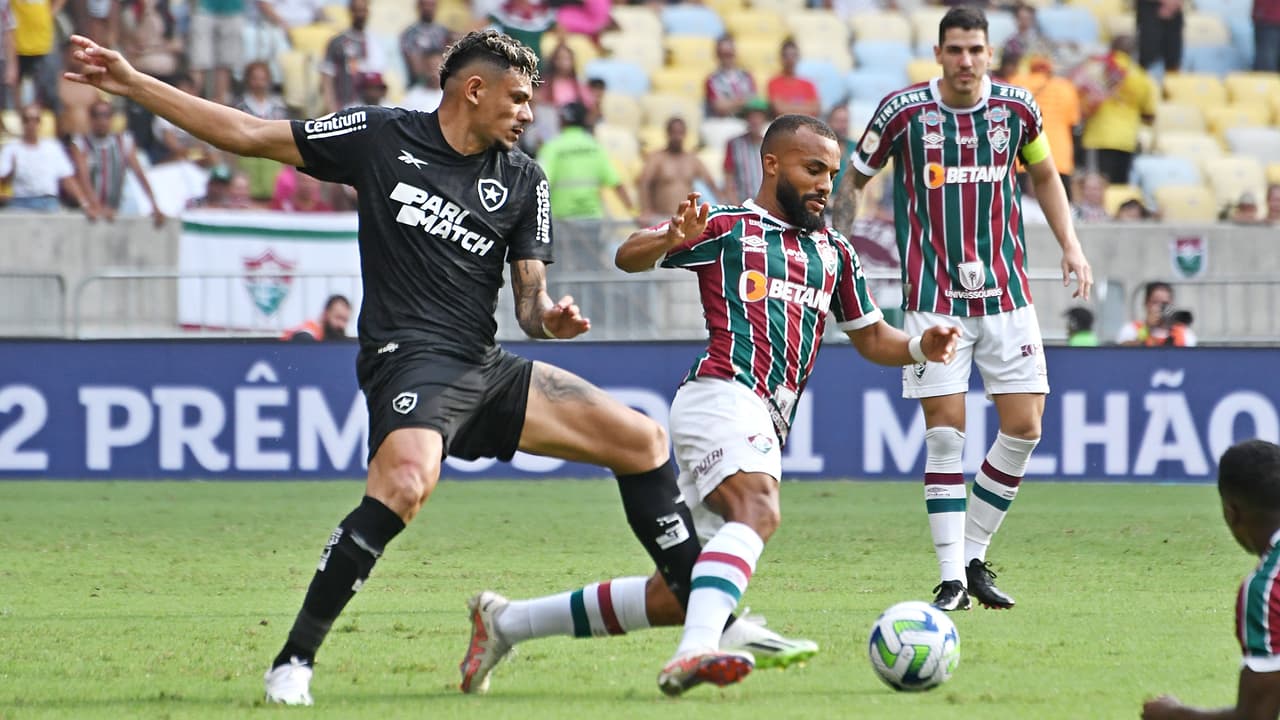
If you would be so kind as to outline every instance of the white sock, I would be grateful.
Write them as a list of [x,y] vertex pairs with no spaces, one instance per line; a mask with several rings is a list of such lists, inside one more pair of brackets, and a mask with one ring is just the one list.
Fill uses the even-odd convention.
[[764,542],[752,528],[742,523],[731,522],[724,525],[704,547],[692,571],[691,588],[682,638],[677,650],[677,655],[693,649],[718,648],[721,635],[729,615],[737,605],[746,588],[764,547]]
[[561,635],[576,637],[591,637],[620,634],[650,627],[645,608],[645,589],[648,577],[623,577],[600,583],[593,583],[574,591],[528,600],[512,601],[496,618],[498,632],[509,642],[515,644],[529,639]]
[[954,427],[935,427],[927,430],[925,436],[927,454],[924,477],[924,492],[931,534],[938,562],[941,581],[964,580],[964,535],[966,511],[966,496],[962,462],[965,434]]
[[973,501],[969,509],[964,532],[966,561],[976,560],[985,561],[986,553],[992,537],[999,528],[1012,502],[1016,496],[1031,455],[1039,439],[1019,439],[998,432],[996,439],[975,479],[973,491]]

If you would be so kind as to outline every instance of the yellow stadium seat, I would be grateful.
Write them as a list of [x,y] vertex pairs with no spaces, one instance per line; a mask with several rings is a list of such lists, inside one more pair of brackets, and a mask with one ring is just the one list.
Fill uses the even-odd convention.
[[924,6],[910,12],[909,21],[913,29],[913,42],[918,45],[927,42],[931,45],[936,44],[938,36],[938,28],[941,20],[948,8],[944,6]]
[[798,49],[802,60],[819,60],[826,61],[841,72],[846,72],[853,68],[853,56],[849,49],[847,38],[847,32],[843,25],[831,26],[838,30],[829,35],[815,34],[797,35],[796,40]]
[[1222,19],[1216,15],[1200,12],[1184,13],[1184,21],[1183,36],[1186,47],[1231,45],[1231,34],[1229,29]]
[[289,32],[290,42],[293,49],[314,56],[322,56],[328,43],[337,33],[332,26],[325,24],[313,24],[290,28]]
[[1096,19],[1103,40],[1109,40],[1111,36],[1108,23],[1111,18],[1128,12],[1124,0],[1068,0],[1070,5],[1088,10]]
[[1224,154],[1222,146],[1214,136],[1200,132],[1181,132],[1169,131],[1158,134],[1155,141],[1155,149],[1158,154],[1165,155],[1170,155],[1188,158],[1199,164],[1205,159],[1211,157],[1218,157]]
[[806,0],[749,0],[749,4],[752,9],[770,11],[775,12],[781,15],[786,15],[805,11],[807,4]]
[[728,32],[736,37],[743,35],[776,35],[780,37],[785,37],[787,33],[787,26],[780,15],[776,12],[769,10],[748,9],[733,13],[723,18]]
[[638,130],[642,123],[641,110],[639,100],[633,96],[617,92],[605,92],[601,101],[600,109],[602,120],[609,125],[628,129],[632,131]]
[[1204,132],[1206,128],[1205,118],[1200,108],[1192,104],[1169,102],[1158,102],[1154,128],[1157,134],[1163,132]]
[[[645,156],[653,152],[663,149],[666,144],[666,137],[665,128],[660,126],[649,125],[641,128],[637,135],[640,143],[641,151]],[[693,143],[688,137],[686,140],[686,149]]]
[[[718,148],[708,147],[698,152],[698,157],[707,168],[717,187],[724,186],[724,162],[725,148],[722,146]],[[730,199],[726,198],[717,198],[721,203],[740,202],[743,198]]]
[[435,21],[444,26],[457,35],[462,35],[476,27],[481,21],[473,15],[469,2],[440,2],[436,12]]
[[700,103],[705,97],[705,81],[708,73],[700,69],[688,69],[681,67],[667,67],[655,71],[650,74],[650,86],[652,92],[677,95],[695,99]]
[[856,40],[893,41],[901,42],[911,45],[914,41],[913,29],[911,23],[902,13],[885,11],[858,13],[849,18],[849,26]]
[[1264,103],[1269,99],[1280,97],[1280,75],[1264,72],[1234,72],[1225,76],[1224,83],[1228,91],[1231,101],[1235,103]]
[[634,5],[614,4],[610,11],[610,15],[623,33],[634,34],[648,37],[655,41],[659,40],[664,34],[664,29],[660,18],[649,5]]
[[287,105],[309,116],[314,111],[320,91],[320,76],[315,64],[315,58],[301,51],[291,50],[282,53],[279,57],[283,78],[283,99]]
[[638,167],[642,157],[640,145],[636,128],[616,126],[609,123],[602,122],[597,124],[592,132],[601,145],[614,160],[622,167]]
[[1136,25],[1136,18],[1133,12],[1127,12],[1120,14],[1111,16],[1105,23],[1105,31],[1100,30],[1101,33],[1111,38],[1123,36],[1136,37],[1137,30]]
[[1266,177],[1268,185],[1275,185],[1280,184],[1280,162],[1269,164],[1266,169]]
[[1265,168],[1253,157],[1238,155],[1206,159],[1203,166],[1207,181],[1220,206],[1236,203],[1242,194],[1246,192],[1253,193],[1260,203],[1264,195],[1266,184]]
[[713,10],[722,18],[726,17],[730,14],[742,11],[747,7],[745,0],[705,0],[702,4]]
[[[763,74],[768,77],[777,73],[780,67],[780,55],[782,36],[774,34],[765,35],[741,35],[735,36],[735,42],[738,60],[742,67],[753,74]],[[763,91],[763,87],[757,83],[758,89]]]
[[1211,222],[1217,220],[1219,213],[1219,207],[1213,195],[1208,188],[1200,185],[1189,186],[1169,185],[1155,189],[1154,198],[1164,221]]
[[[370,6],[367,30],[377,35],[389,38],[398,38],[404,29],[418,20],[418,16],[415,3],[408,3],[401,0],[373,0]],[[437,8],[436,20],[440,20],[440,9]],[[346,9],[347,3],[340,3],[339,7]]]
[[1267,105],[1251,103],[1249,104],[1232,104],[1208,109],[1205,113],[1209,131],[1213,133],[1220,139],[1224,139],[1226,130],[1236,127],[1265,127],[1270,124],[1271,110]]
[[647,71],[652,71],[663,66],[665,60],[663,45],[656,37],[630,33],[609,32],[602,35],[600,42],[611,57],[622,59],[638,64]]
[[908,78],[910,83],[916,83],[923,82],[942,75],[942,68],[936,61],[929,59],[918,58],[911,61],[906,68]]
[[549,59],[557,46],[563,42],[573,53],[576,70],[580,76],[587,64],[601,55],[600,50],[592,40],[585,35],[566,33],[560,34],[548,32],[543,34],[541,41],[540,56],[545,59]]
[[785,15],[785,22],[792,35],[799,42],[810,36],[833,40],[845,46],[844,50],[848,53],[849,28],[834,11],[813,9],[793,12]]
[[1121,184],[1109,185],[1104,193],[1104,208],[1107,214],[1114,217],[1120,205],[1129,200],[1135,199],[1145,203],[1142,191],[1138,186]]
[[324,23],[337,28],[337,32],[341,32],[344,29],[350,26],[350,13],[347,5],[339,5],[327,4],[322,7],[321,11],[321,15],[324,19]]
[[667,36],[663,42],[666,53],[666,64],[673,67],[697,69],[709,73],[714,70],[717,65],[716,48],[716,39],[693,35]]
[[1165,95],[1169,101],[1193,104],[1203,109],[1223,105],[1228,101],[1226,87],[1219,78],[1213,75],[1201,73],[1178,73],[1166,75],[1163,82]]
[[640,98],[645,126],[663,127],[671,117],[680,117],[685,121],[688,136],[694,139],[692,144],[696,144],[703,112],[700,102],[687,95],[663,93],[650,93]]

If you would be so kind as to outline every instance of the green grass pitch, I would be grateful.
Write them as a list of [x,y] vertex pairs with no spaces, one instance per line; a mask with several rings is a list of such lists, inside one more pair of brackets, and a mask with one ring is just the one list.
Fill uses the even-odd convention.
[[1143,698],[1166,690],[1200,705],[1232,704],[1238,670],[1232,606],[1237,583],[1255,564],[1228,536],[1213,487],[1027,483],[990,554],[1003,586],[1019,600],[1012,611],[975,610],[956,615],[963,655],[953,680],[929,694],[894,694],[874,676],[866,656],[867,631],[880,610],[899,600],[928,599],[936,575],[919,483],[806,482],[783,485],[783,527],[767,548],[744,602],[782,632],[816,639],[823,651],[803,668],[757,672],[735,688],[698,688],[676,701],[660,695],[654,678],[679,638],[676,629],[652,630],[617,639],[534,641],[498,669],[490,696],[466,697],[457,692],[457,665],[468,639],[465,598],[489,586],[515,598],[572,589],[592,580],[650,571],[645,556],[626,528],[612,481],[443,482],[423,514],[394,544],[342,618],[319,656],[311,710],[263,705],[261,675],[286,634],[326,537],[361,495],[358,483],[0,483],[0,718],[522,718],[898,718],[1012,720],[1137,718]]

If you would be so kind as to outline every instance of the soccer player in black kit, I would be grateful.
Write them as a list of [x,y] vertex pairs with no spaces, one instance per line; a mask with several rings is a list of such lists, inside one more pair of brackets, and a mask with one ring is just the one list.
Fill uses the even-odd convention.
[[307,121],[268,121],[191,96],[135,70],[117,53],[79,35],[70,38],[85,69],[64,77],[131,99],[201,139],[236,155],[263,157],[293,165],[322,180],[350,184],[358,190],[359,241],[365,295],[357,329],[361,346],[356,373],[368,402],[370,458],[365,496],[330,536],[287,642],[266,673],[267,700],[289,704],[310,704],[313,658],[330,628],[390,542],[419,511],[437,483],[443,457],[510,459],[516,450],[607,467],[616,474],[628,523],[658,566],[652,593],[687,603],[689,573],[700,551],[687,508],[680,500],[664,428],[567,371],[512,355],[495,344],[497,294],[509,262],[519,324],[529,337],[569,339],[591,327],[569,296],[555,303],[546,292],[545,264],[551,260],[552,238],[547,180],[535,161],[513,147],[533,116],[529,105],[538,62],[531,50],[501,33],[487,31],[468,34],[447,52],[440,75],[445,95],[436,114],[361,106]]

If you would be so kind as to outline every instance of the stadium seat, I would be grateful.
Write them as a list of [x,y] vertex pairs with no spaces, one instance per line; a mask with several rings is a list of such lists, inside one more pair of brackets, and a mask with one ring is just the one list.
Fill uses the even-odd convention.
[[664,32],[663,19],[647,5],[633,5],[615,4],[610,11],[610,16],[618,26],[619,31],[626,33],[649,37],[655,39],[660,38]]
[[912,49],[908,44],[890,40],[864,40],[855,42],[852,48],[857,67],[864,70],[885,72],[890,71],[901,72],[914,57]]
[[735,36],[742,35],[776,35],[780,37],[786,37],[789,33],[786,24],[778,13],[768,10],[747,9],[730,15],[724,19],[729,33]]
[[[913,31],[912,44],[916,45],[927,42],[930,47],[936,43],[938,35],[938,28],[941,20],[948,8],[936,6],[923,6],[910,11],[908,17]],[[878,37],[873,28],[872,37]]]
[[1271,109],[1265,105],[1259,104],[1231,104],[1210,109],[1205,113],[1209,131],[1213,133],[1221,140],[1225,141],[1227,129],[1241,127],[1254,127],[1261,128],[1270,125]]
[[[408,26],[417,21],[418,17],[416,9],[416,4],[406,3],[401,0],[373,0],[370,5],[367,28],[369,32],[386,37],[396,38]],[[347,4],[340,4],[336,6],[346,11]],[[436,19],[440,21],[440,11],[438,7]]]
[[1224,19],[1231,17],[1250,17],[1252,10],[1253,0],[1195,0],[1192,4],[1196,12],[1214,15]]
[[839,37],[803,36],[796,39],[802,60],[821,61],[833,67],[840,73],[848,72],[853,66],[853,57],[849,51],[847,42],[842,44]]
[[650,88],[652,92],[675,94],[695,99],[700,103],[705,99],[705,81],[708,73],[701,69],[691,69],[677,66],[662,68],[650,73]]
[[632,172],[638,172],[638,167],[642,157],[636,128],[616,126],[602,121],[595,126],[593,133],[596,138],[612,158],[623,166],[633,168]]
[[337,34],[332,26],[325,24],[312,24],[290,28],[289,33],[290,43],[293,49],[316,57],[323,56],[328,42]]
[[666,61],[669,66],[699,71],[708,76],[717,67],[717,59],[715,49],[716,40],[708,37],[693,35],[667,36],[663,42],[666,54]]
[[1127,12],[1120,14],[1111,16],[1106,22],[1109,37],[1113,38],[1122,36],[1135,37],[1137,32],[1135,14],[1131,12]]
[[1132,11],[1128,9],[1124,0],[1071,0],[1067,3],[1072,6],[1088,10],[1093,16],[1098,25],[1101,39],[1108,40],[1113,37],[1110,21],[1113,17],[1127,14],[1132,16]]
[[737,118],[708,117],[703,119],[700,131],[701,141],[706,148],[719,148],[723,149],[729,140],[746,132],[747,126],[744,120]]
[[1246,60],[1240,49],[1230,44],[1220,45],[1199,45],[1185,47],[1183,54],[1182,69],[1187,72],[1202,73],[1220,76],[1243,69],[1246,65]]
[[1222,157],[1205,159],[1204,165],[1206,178],[1220,206],[1234,204],[1244,192],[1251,192],[1260,201],[1264,196],[1266,184],[1265,169],[1254,157],[1241,155],[1231,155]]
[[795,37],[798,43],[810,38],[817,38],[833,41],[847,49],[850,38],[850,29],[834,11],[814,9],[787,13],[784,18],[790,34]]
[[637,97],[622,93],[605,91],[601,103],[600,110],[602,119],[607,125],[633,130],[638,130],[642,123],[640,102]]
[[878,11],[854,14],[849,19],[849,26],[856,41],[891,41],[903,43],[909,47],[914,41],[914,33],[911,23],[899,12]]
[[1109,216],[1114,216],[1120,205],[1129,200],[1135,199],[1146,204],[1141,187],[1135,185],[1119,184],[1114,184],[1107,187],[1104,193],[1104,209]]
[[855,140],[859,139],[866,128],[870,123],[878,106],[878,101],[868,101],[856,98],[849,102],[847,106],[850,116],[850,126],[851,135]]
[[576,71],[581,74],[587,63],[600,57],[600,48],[589,38],[583,35],[570,33],[560,34],[549,32],[543,34],[541,41],[540,56],[548,59],[556,47],[562,42],[573,52]]
[[1167,131],[1156,136],[1154,149],[1159,155],[1187,158],[1198,164],[1205,158],[1212,157],[1218,157],[1223,154],[1221,145],[1215,137],[1209,134],[1201,132],[1183,132]]
[[1067,5],[1058,5],[1041,8],[1037,13],[1040,28],[1046,37],[1055,42],[1073,43],[1086,48],[1098,45],[1102,42],[1098,27],[1098,23],[1092,12],[1084,8]]
[[1154,130],[1157,135],[1163,132],[1196,132],[1201,133],[1206,130],[1206,124],[1204,116],[1200,108],[1192,104],[1169,102],[1158,102]]
[[662,44],[650,36],[614,32],[601,35],[600,43],[608,52],[610,58],[622,59],[640,66],[647,73],[663,66],[665,62],[665,52]]
[[991,9],[987,11],[988,29],[988,40],[990,45],[995,48],[1002,48],[1009,39],[1016,34],[1016,22],[1011,11]]
[[1274,128],[1242,127],[1234,127],[1226,130],[1225,136],[1230,152],[1254,157],[1264,164],[1280,163],[1280,129]]
[[635,96],[644,95],[649,89],[648,77],[643,67],[635,63],[624,60],[609,58],[601,58],[588,63],[583,74],[588,79],[600,79],[604,81],[609,92],[619,92]]
[[1160,210],[1163,221],[1197,222],[1212,222],[1217,220],[1220,211],[1212,193],[1202,185],[1169,185],[1159,188],[1154,195],[1155,206]]
[[1167,185],[1202,185],[1202,176],[1196,163],[1193,159],[1175,156],[1140,155],[1134,158],[1132,173],[1132,181],[1141,188],[1148,197],[1154,197],[1156,189]]
[[[775,34],[765,35],[735,35],[735,43],[737,51],[737,57],[742,67],[755,75],[763,75],[766,81],[780,70],[780,55],[782,36]],[[757,77],[757,88],[763,93],[764,86]]]
[[1193,104],[1203,109],[1224,105],[1227,100],[1227,91],[1221,80],[1214,75],[1187,72],[1166,75],[1163,81],[1163,88],[1166,97],[1169,101]]
[[940,65],[932,59],[918,58],[910,62],[907,66],[908,81],[913,84],[930,80],[936,77],[941,77],[942,73],[942,69]]
[[305,115],[310,115],[315,109],[314,104],[320,93],[320,76],[313,57],[301,51],[291,50],[280,54],[279,60],[283,77],[283,99],[286,104]]
[[686,95],[659,93],[650,93],[640,98],[643,120],[642,126],[664,127],[668,120],[674,117],[684,119],[689,137],[698,139],[703,109],[700,101]]
[[749,8],[757,10],[762,10],[774,12],[784,16],[794,13],[803,13],[807,8],[807,0],[749,0]]
[[[473,14],[470,2],[459,1],[453,2],[439,2],[434,20],[457,35],[461,35],[472,30],[477,23],[477,19]],[[395,39],[410,24],[417,21],[416,4],[410,5],[406,3],[412,13],[412,17],[407,23],[399,24],[397,30],[388,36]]]
[[874,108],[885,96],[902,88],[909,84],[908,76],[900,69],[896,71],[859,69],[845,75],[845,84],[851,99],[870,103]]
[[1269,163],[1266,169],[1266,177],[1269,185],[1275,185],[1280,184],[1280,162]]
[[1223,80],[1232,103],[1249,103],[1264,102],[1269,98],[1280,96],[1280,76],[1275,73],[1257,72],[1234,72],[1227,75]]
[[[646,125],[639,130],[637,136],[642,154],[646,156],[665,147],[666,141],[665,127],[657,125]],[[684,145],[684,150],[691,150],[696,140],[696,136],[687,136]]]
[[1221,18],[1215,15],[1201,12],[1184,13],[1184,27],[1183,31],[1184,43],[1187,48],[1203,46],[1226,46],[1231,44],[1231,36],[1229,28]]
[[681,4],[683,5],[665,5],[661,11],[661,22],[663,30],[670,35],[696,35],[713,38],[717,38],[724,34],[726,29],[724,22],[714,10],[703,6]]
[[[708,146],[699,151],[697,155],[709,172],[718,189],[724,185],[724,168],[725,146],[721,145],[717,147]],[[742,198],[732,200],[725,198],[723,202],[734,202],[742,200]]]
[[813,60],[805,58],[797,64],[796,74],[811,81],[817,87],[822,108],[824,114],[839,103],[847,102],[847,90],[843,75],[839,69],[824,60]]
[[321,14],[324,23],[336,28],[335,34],[350,26],[350,13],[349,8],[345,5],[329,4],[321,7]]
[[746,9],[747,3],[743,0],[704,0],[703,5],[712,9],[722,18],[730,14]]

